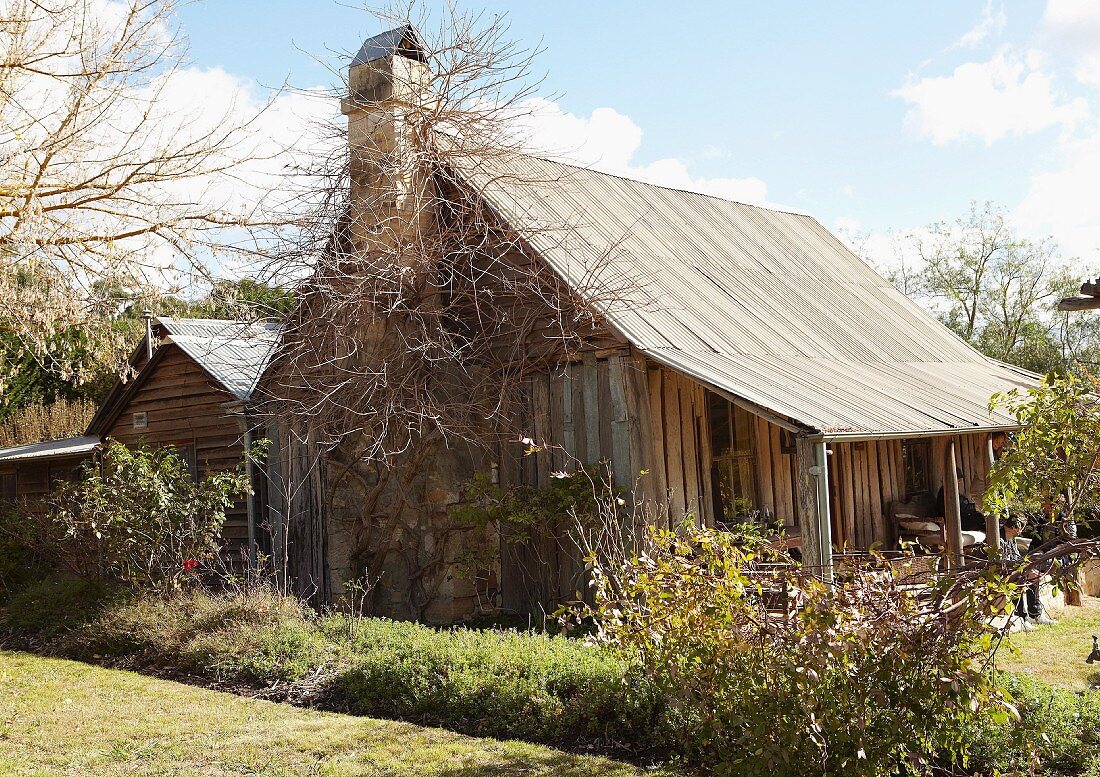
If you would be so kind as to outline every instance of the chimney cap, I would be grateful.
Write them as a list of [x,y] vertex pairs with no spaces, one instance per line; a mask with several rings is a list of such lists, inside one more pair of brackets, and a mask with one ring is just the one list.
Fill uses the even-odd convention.
[[426,63],[427,57],[415,28],[409,23],[374,36],[365,41],[352,62],[351,68],[392,55],[397,54],[422,63]]

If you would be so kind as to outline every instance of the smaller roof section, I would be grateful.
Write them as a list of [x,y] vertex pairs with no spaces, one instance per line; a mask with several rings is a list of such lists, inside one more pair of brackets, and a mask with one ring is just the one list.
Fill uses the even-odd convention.
[[365,41],[352,62],[351,68],[392,55],[396,53],[418,62],[425,63],[427,58],[415,28],[411,25],[407,24],[379,34]]
[[164,330],[166,342],[175,344],[236,398],[245,400],[249,398],[277,348],[282,332],[282,325],[265,322],[244,322],[227,320],[160,317],[155,320]]
[[83,436],[28,444],[0,449],[0,462],[12,462],[30,460],[40,460],[87,455],[96,449],[100,444],[100,437],[93,435]]

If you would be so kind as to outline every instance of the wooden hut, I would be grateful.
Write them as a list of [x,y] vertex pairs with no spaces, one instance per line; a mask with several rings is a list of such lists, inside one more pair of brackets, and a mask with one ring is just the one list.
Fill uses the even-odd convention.
[[[779,523],[800,544],[803,560],[828,572],[834,552],[893,546],[906,532],[957,554],[961,545],[954,472],[962,471],[961,492],[980,504],[991,459],[991,435],[1011,429],[1014,420],[987,407],[993,393],[1032,386],[1037,376],[983,356],[878,275],[813,217],[781,208],[754,206],[637,181],[534,156],[494,155],[488,159],[453,159],[442,177],[455,184],[450,196],[474,199],[495,215],[514,264],[556,276],[583,297],[594,288],[619,288],[617,300],[598,303],[605,326],[597,347],[562,355],[559,363],[526,377],[525,405],[517,410],[516,427],[567,452],[540,452],[533,463],[508,447],[482,466],[498,473],[500,484],[544,485],[569,456],[586,463],[608,461],[619,484],[629,487],[643,470],[646,498],[666,502],[672,516],[691,516],[709,526],[760,518]],[[351,84],[368,85],[344,103],[353,155],[397,127],[396,80],[418,84],[415,33],[409,30],[370,40],[352,67]],[[332,560],[349,539],[334,528],[333,505],[339,502],[340,521],[354,523],[356,498],[326,484],[323,455],[309,461],[284,449],[282,479],[302,482],[303,503],[286,507],[287,522],[306,521],[314,535],[307,550],[312,575],[325,577],[324,590],[336,591],[346,570]],[[507,611],[538,612],[577,587],[577,569],[567,558],[551,561],[501,546],[494,602]],[[469,612],[476,596],[438,610],[451,619]],[[528,340],[505,345],[519,358],[539,334],[537,328],[521,333]],[[938,526],[914,526],[916,519],[938,516]],[[947,509],[931,503],[942,486]],[[361,524],[385,519],[362,515]]]
[[[0,450],[0,482],[5,500],[33,500],[46,496],[59,479],[71,477],[78,465],[113,440],[130,446],[173,447],[189,462],[194,477],[238,467],[252,428],[247,411],[248,400],[277,343],[280,329],[279,325],[221,320],[162,317],[151,319],[148,333],[130,357],[128,374],[116,382],[94,416],[84,436]],[[255,506],[243,499],[229,510],[222,535],[231,547],[241,548],[257,537],[254,522],[249,522]]]

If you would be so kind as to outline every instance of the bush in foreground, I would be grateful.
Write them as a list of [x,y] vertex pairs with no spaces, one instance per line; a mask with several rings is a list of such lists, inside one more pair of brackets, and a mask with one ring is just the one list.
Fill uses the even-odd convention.
[[[50,653],[88,660],[106,660],[135,668],[170,669],[216,681],[261,686],[279,685],[289,697],[337,710],[444,726],[464,733],[558,744],[595,743],[632,750],[649,750],[658,707],[655,693],[610,652],[566,638],[514,631],[461,629],[439,630],[417,624],[314,613],[296,601],[264,589],[222,595],[196,590],[165,597],[123,598],[95,602],[86,597],[86,581],[60,577],[38,584],[30,594],[13,597],[0,623],[2,629],[25,644],[42,645]],[[65,621],[50,615],[65,610]],[[43,602],[52,595],[57,605]]]
[[599,627],[598,641],[645,668],[660,690],[668,710],[663,727],[686,757],[721,774],[802,777],[831,774],[872,777],[928,771],[931,755],[940,751],[965,764],[972,727],[984,719],[1007,724],[1012,709],[986,669],[992,643],[986,614],[1004,606],[1008,592],[994,574],[960,591],[959,607],[953,591],[899,583],[900,569],[880,561],[837,569],[834,584],[828,585],[794,563],[760,565],[776,555],[764,539],[687,525],[674,532],[652,527],[636,547],[617,557],[588,556],[595,567],[595,607],[585,610]]

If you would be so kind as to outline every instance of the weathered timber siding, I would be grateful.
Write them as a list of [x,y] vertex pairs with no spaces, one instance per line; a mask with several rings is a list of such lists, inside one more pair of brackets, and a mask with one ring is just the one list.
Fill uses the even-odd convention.
[[[700,384],[626,349],[584,352],[580,360],[527,379],[515,414],[517,427],[546,448],[532,456],[523,456],[519,445],[504,446],[499,455],[500,484],[542,486],[550,483],[554,472],[583,466],[590,471],[609,472],[615,484],[646,509],[652,520],[678,522],[686,516],[713,525],[709,434],[706,393]],[[538,613],[544,608],[575,597],[584,590],[583,563],[565,536],[566,526],[527,530],[519,543],[514,532],[502,526],[501,584],[504,610]]]
[[32,460],[0,463],[0,475],[14,475],[15,480],[14,495],[16,501],[30,504],[38,509],[44,507],[43,500],[48,496],[59,481],[70,479],[83,462],[90,458],[91,454],[83,456],[75,456],[37,461]]
[[[834,548],[868,549],[877,543],[882,548],[890,547],[896,540],[896,533],[888,514],[890,503],[905,499],[905,474],[902,456],[902,440],[880,440],[874,441],[830,444],[830,497]],[[955,435],[958,463],[963,472],[963,494],[980,507],[988,481],[988,435],[984,434]],[[944,482],[945,451],[949,437],[931,437],[930,496],[934,496]]]
[[[198,476],[233,469],[240,464],[244,451],[242,429],[237,418],[228,414],[225,404],[233,400],[232,396],[213,381],[197,364],[174,345],[163,345],[169,350],[153,366],[153,371],[119,411],[117,416],[106,431],[106,436],[131,447],[143,444],[156,448],[168,446],[190,446],[194,451]],[[243,499],[228,511],[223,533],[225,539],[235,543],[247,542],[247,508]],[[148,428],[134,429],[133,414],[145,411],[148,415]]]
[[762,417],[753,415],[755,421],[754,436],[757,469],[756,474],[757,508],[767,510],[787,527],[799,527],[798,502],[795,475],[796,455],[790,451],[784,452],[782,445],[782,430]]

